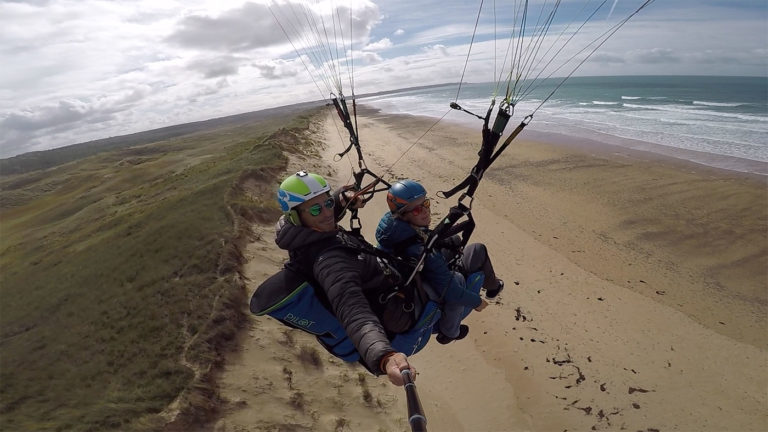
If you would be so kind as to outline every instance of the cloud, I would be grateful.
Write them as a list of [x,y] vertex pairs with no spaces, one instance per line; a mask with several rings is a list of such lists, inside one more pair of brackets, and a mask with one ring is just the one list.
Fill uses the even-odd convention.
[[248,60],[246,58],[234,56],[224,55],[226,56],[206,57],[197,59],[190,62],[188,66],[190,70],[198,72],[202,74],[204,78],[215,78],[233,75],[237,75],[239,70],[240,64]]
[[178,22],[177,28],[165,39],[169,42],[190,49],[201,49],[230,52],[241,52],[255,49],[284,45],[286,41],[286,33],[293,44],[300,48],[306,48],[328,38],[328,28],[338,27],[339,34],[334,34],[333,38],[364,40],[368,37],[371,29],[379,20],[378,7],[369,1],[355,2],[352,9],[340,5],[334,10],[329,8],[330,3],[307,4],[303,2],[290,0],[271,4],[270,6],[254,3],[246,3],[238,8],[227,11],[218,16],[198,15],[187,16]]
[[369,51],[377,51],[386,49],[394,46],[389,38],[383,38],[383,39],[365,46],[364,50]]
[[629,51],[628,56],[633,62],[651,64],[676,63],[680,62],[680,55],[675,53],[672,49],[666,48],[654,48],[650,49],[644,49]]
[[42,106],[34,109],[22,110],[10,113],[0,121],[0,127],[4,129],[24,132],[35,131],[49,128],[64,124],[76,122],[87,117],[91,111],[89,106],[81,101],[73,100],[64,100],[55,105]]
[[91,117],[100,117],[128,109],[132,106],[146,97],[152,90],[147,86],[139,86],[133,89],[129,89],[106,96],[101,96],[92,101],[86,101],[75,99],[60,100],[56,103],[48,104],[35,107],[16,110],[5,114],[0,121],[0,130],[11,130],[27,132],[32,131],[39,131],[85,120]]
[[0,146],[2,155],[11,155],[16,153],[12,150],[27,146],[31,149],[46,144],[58,134],[63,134],[71,142],[83,138],[74,131],[92,124],[97,130],[101,130],[110,122],[115,120],[120,113],[130,110],[136,105],[152,94],[152,87],[144,85],[138,85],[133,87],[107,95],[96,96],[90,100],[76,99],[65,99],[37,106],[22,108],[0,114]]
[[626,59],[622,55],[618,54],[610,53],[603,53],[597,52],[589,58],[589,62],[596,63],[606,63],[621,64],[626,63]]
[[762,48],[761,49],[743,50],[733,50],[711,49],[689,53],[682,59],[693,64],[710,65],[725,65],[729,64],[734,65],[766,65],[768,49]]
[[425,52],[429,52],[438,53],[442,56],[447,57],[450,55],[446,46],[441,44],[437,44],[429,46],[428,46],[421,49]]
[[221,92],[221,90],[228,88],[230,85],[229,81],[225,78],[221,78],[213,84],[208,84],[201,87],[192,93],[189,97],[189,102],[198,102],[203,98],[207,96],[215,95]]
[[79,123],[88,122],[89,118],[98,118],[103,119],[109,115],[101,115],[86,103],[76,100],[64,100],[54,104],[38,107],[31,109],[25,109],[5,114],[0,120],[0,145],[3,154],[11,155],[15,153],[15,149],[26,148],[31,151],[44,143],[40,137],[61,131]]
[[392,34],[396,36],[401,36],[401,35],[405,34],[405,30],[399,28]]
[[191,15],[180,20],[175,31],[165,39],[169,42],[183,47],[230,52],[238,52],[273,45],[284,41],[283,34],[266,5],[251,3],[246,3],[242,7],[228,11],[217,17],[212,17],[204,15]]
[[282,60],[271,60],[267,61],[254,63],[254,67],[258,69],[262,77],[271,80],[275,80],[298,75],[300,71],[294,62],[290,62]]
[[22,4],[30,6],[39,7],[44,7],[50,4],[54,0],[1,0],[0,3]]
[[369,65],[381,63],[384,59],[378,54],[373,52],[369,52],[367,51],[362,53],[362,57],[365,64]]

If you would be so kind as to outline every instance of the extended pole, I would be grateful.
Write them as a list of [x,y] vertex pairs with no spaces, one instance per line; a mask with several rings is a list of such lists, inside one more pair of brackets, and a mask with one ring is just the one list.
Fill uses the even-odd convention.
[[408,415],[411,428],[413,432],[426,432],[426,426],[427,420],[424,414],[422,406],[419,399],[415,384],[413,382],[410,370],[405,370],[401,371],[405,383],[404,385],[407,397]]

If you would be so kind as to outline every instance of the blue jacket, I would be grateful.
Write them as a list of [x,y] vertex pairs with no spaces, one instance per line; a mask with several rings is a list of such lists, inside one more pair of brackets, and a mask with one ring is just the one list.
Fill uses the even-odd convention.
[[[442,300],[447,303],[456,303],[473,308],[479,306],[482,298],[477,294],[463,288],[454,278],[443,255],[438,251],[434,251],[426,257],[421,274],[422,278],[438,292],[442,293]],[[375,235],[380,249],[405,257],[419,257],[424,249],[423,241],[414,241],[419,238],[416,228],[404,221],[393,217],[391,213],[387,212],[382,217],[377,227]],[[394,250],[400,244],[408,245],[403,252]],[[423,228],[427,234],[429,229]]]

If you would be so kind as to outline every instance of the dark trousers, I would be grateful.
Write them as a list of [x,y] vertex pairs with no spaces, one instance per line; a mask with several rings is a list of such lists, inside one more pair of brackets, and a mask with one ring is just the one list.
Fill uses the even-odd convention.
[[464,249],[462,258],[459,267],[460,270],[465,276],[475,272],[482,271],[484,275],[483,287],[487,289],[495,289],[497,286],[497,280],[496,275],[485,245],[481,243],[473,243],[467,245]]

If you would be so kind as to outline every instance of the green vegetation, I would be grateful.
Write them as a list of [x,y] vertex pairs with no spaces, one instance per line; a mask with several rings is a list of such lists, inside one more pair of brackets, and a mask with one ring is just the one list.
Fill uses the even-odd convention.
[[100,152],[81,160],[45,170],[0,178],[0,430],[146,430],[158,428],[169,419],[161,414],[180,395],[182,419],[199,421],[212,408],[204,404],[215,395],[210,373],[243,324],[246,295],[238,272],[243,259],[239,249],[249,234],[249,222],[257,219],[274,220],[279,211],[271,199],[257,199],[245,191],[250,183],[268,184],[270,190],[275,177],[285,169],[284,151],[300,145],[313,113],[275,113],[247,123],[239,122],[156,142]]
[[123,149],[211,130],[259,122],[266,116],[292,115],[297,111],[313,104],[309,103],[302,103],[243,114],[172,126],[126,135],[102,139],[66,146],[44,151],[35,151],[4,159],[0,159],[0,175],[21,174],[50,168],[105,152]]

